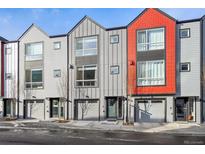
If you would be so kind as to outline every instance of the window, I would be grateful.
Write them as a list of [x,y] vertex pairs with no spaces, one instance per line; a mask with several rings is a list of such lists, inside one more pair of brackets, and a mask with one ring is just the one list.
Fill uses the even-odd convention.
[[5,76],[6,81],[7,80],[11,80],[12,78],[12,73],[6,73]]
[[113,35],[111,36],[110,37],[110,42],[111,44],[118,43],[119,43],[119,35]]
[[58,70],[54,70],[54,77],[56,78],[61,77],[61,70],[59,68]]
[[86,37],[80,38],[76,38],[75,47],[75,53],[76,57],[82,56],[86,56],[97,55],[97,36],[93,36],[91,37]]
[[181,63],[180,66],[180,71],[183,72],[189,72],[190,70],[190,63],[188,62],[186,63]]
[[44,44],[40,42],[38,43],[30,43],[25,45],[25,57],[26,61],[42,60],[43,45]]
[[164,49],[164,28],[159,28],[155,29],[141,30],[137,32],[137,51],[144,51],[155,50]]
[[119,66],[118,65],[116,66],[112,66],[110,67],[110,71],[111,75],[119,74]]
[[77,67],[76,80],[76,86],[96,86],[97,84],[97,66],[95,65],[83,65],[85,66]]
[[165,83],[165,75],[164,60],[158,60],[156,61],[148,61],[138,62],[137,65],[137,82],[138,86],[155,85],[164,85]]
[[25,86],[26,84],[26,89],[30,89],[34,88],[35,89],[39,89],[43,88],[43,80],[42,73],[42,69],[34,69],[30,70],[26,70],[25,75],[25,79],[26,81]]
[[61,48],[61,42],[54,42],[53,45],[54,45],[54,49],[57,50]]
[[11,54],[12,51],[11,48],[5,48],[5,55],[7,55]]
[[189,38],[190,36],[190,29],[188,28],[184,29],[180,29],[180,38]]

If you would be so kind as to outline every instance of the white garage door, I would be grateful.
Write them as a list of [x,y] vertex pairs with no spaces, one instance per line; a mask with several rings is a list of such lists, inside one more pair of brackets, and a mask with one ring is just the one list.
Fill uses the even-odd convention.
[[86,101],[88,100],[84,101],[78,101],[78,118],[76,119],[81,120],[98,120],[99,118],[99,101],[95,100]]
[[27,104],[27,118],[37,119],[42,120],[44,120],[44,102],[43,100],[39,100],[37,101],[28,101]]
[[158,100],[150,101],[152,100],[148,100],[146,101],[136,101],[135,108],[135,121],[138,122],[165,122],[165,101],[163,100]]

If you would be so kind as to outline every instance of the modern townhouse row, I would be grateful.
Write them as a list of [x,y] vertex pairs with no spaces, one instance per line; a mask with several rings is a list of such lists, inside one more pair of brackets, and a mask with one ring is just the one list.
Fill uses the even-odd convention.
[[17,41],[8,41],[4,38],[0,38],[1,47],[1,68],[0,66],[1,75],[0,86],[1,86],[0,115],[2,117],[33,118],[41,120],[59,119],[86,120],[124,120],[128,122],[169,122],[180,121],[202,123],[205,118],[205,85],[204,81],[205,61],[205,22],[204,17],[197,19],[179,21],[158,9],[146,9],[126,26],[121,27],[107,28],[104,27],[90,18],[86,16],[79,21],[67,34],[50,36],[40,28],[33,24],[22,34]]

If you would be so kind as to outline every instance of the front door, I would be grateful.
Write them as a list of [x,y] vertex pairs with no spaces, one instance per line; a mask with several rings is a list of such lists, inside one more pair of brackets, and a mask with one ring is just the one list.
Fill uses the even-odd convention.
[[176,121],[186,121],[187,113],[187,103],[186,99],[178,99],[177,98],[175,107],[176,113]]
[[11,112],[12,105],[12,101],[10,100],[4,100],[4,117],[11,116],[12,116],[12,110]]
[[191,98],[180,98],[176,99],[175,109],[176,117],[176,121],[195,121],[195,102],[194,98],[190,97]]
[[50,102],[50,117],[53,118],[63,118],[64,116],[64,103],[59,101],[59,99],[57,98],[53,99],[51,99]]
[[108,98],[107,101],[107,118],[117,118],[117,99],[115,98]]

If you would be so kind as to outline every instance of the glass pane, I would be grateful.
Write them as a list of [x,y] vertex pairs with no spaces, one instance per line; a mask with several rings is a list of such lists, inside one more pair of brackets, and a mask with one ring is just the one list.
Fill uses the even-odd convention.
[[81,81],[77,81],[76,84],[76,86],[83,86],[83,82]]
[[84,56],[95,55],[97,55],[97,49],[91,49],[87,50],[88,49],[84,50]]
[[61,43],[59,42],[55,42],[54,45],[54,49],[60,49],[60,47]]
[[42,82],[42,70],[32,70],[32,82]]
[[108,112],[107,110],[108,114],[108,118],[114,118],[118,115],[115,114],[117,113],[116,110],[117,100],[115,99],[109,99],[107,100],[108,102]]
[[78,67],[77,70],[77,80],[83,80],[83,72],[82,67]]
[[59,104],[58,100],[53,100],[52,105],[53,117],[58,117],[58,108]]
[[30,89],[31,87],[31,83],[26,83],[26,89]]
[[26,82],[31,82],[31,71],[30,70],[26,70],[26,74],[25,72],[26,78],[25,76]]
[[38,60],[42,59],[42,52],[43,50],[42,43],[33,43],[31,44],[27,44],[26,47],[25,56],[26,54],[26,60]]
[[43,83],[42,82],[38,83],[34,83],[36,82],[32,83],[32,88],[37,88],[35,89],[42,88],[43,88]]
[[140,32],[138,32],[138,43],[146,43],[146,32],[144,31]]
[[149,50],[163,49],[164,47],[164,30],[162,29],[156,29],[152,30],[149,30],[148,33],[148,38],[149,48],[148,46]]
[[54,70],[54,77],[61,77],[61,70]]
[[84,66],[84,80],[91,80],[96,79],[96,66]]
[[77,38],[76,41],[76,50],[82,50],[83,48],[83,39],[81,38]]
[[97,47],[97,37],[88,37],[84,38],[84,49],[96,49]]

